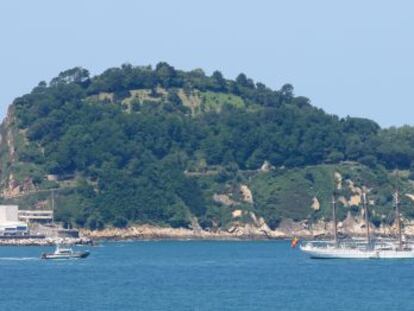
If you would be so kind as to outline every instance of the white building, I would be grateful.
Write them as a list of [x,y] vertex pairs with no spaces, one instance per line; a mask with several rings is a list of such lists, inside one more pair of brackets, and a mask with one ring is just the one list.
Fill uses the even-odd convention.
[[27,235],[29,234],[29,230],[27,224],[20,222],[6,222],[4,223],[0,223],[0,236],[22,236]]
[[27,224],[18,220],[18,205],[0,205],[0,236],[2,235],[4,236],[25,235],[29,234],[29,230]]
[[37,223],[52,223],[53,221],[53,211],[51,210],[19,210],[18,213],[18,219],[19,221],[23,221],[27,223],[32,223],[36,222]]
[[18,220],[18,206],[16,205],[0,205],[0,223],[7,222],[17,222]]

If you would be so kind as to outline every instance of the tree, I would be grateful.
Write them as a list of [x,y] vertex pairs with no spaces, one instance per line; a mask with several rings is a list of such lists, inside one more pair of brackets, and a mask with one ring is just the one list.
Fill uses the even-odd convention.
[[293,91],[294,89],[292,85],[290,84],[284,84],[281,88],[279,92],[281,97],[282,102],[284,102],[289,103],[293,98]]
[[67,84],[72,83],[80,83],[84,82],[89,79],[89,71],[81,67],[74,67],[74,68],[61,72],[58,76],[52,79],[50,83],[51,86],[55,86],[61,83]]
[[251,88],[255,88],[254,82],[250,79],[248,79],[244,73],[240,73],[236,78],[236,82],[238,86],[242,87]]
[[226,91],[226,82],[221,72],[219,71],[214,71],[212,75],[213,89],[218,92],[222,92]]
[[155,72],[159,83],[164,87],[168,88],[169,87],[176,86],[176,80],[177,74],[174,67],[170,66],[167,62],[161,62],[156,65],[156,67]]

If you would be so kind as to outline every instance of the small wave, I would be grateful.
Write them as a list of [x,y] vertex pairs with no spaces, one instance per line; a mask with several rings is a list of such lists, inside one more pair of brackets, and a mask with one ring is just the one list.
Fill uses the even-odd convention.
[[40,258],[34,257],[0,257],[0,260],[13,261],[22,261],[33,260],[37,260]]

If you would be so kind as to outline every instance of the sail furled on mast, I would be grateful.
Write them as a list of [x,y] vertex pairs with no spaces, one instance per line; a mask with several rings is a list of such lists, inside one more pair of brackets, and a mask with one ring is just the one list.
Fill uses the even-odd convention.
[[395,218],[397,228],[398,236],[399,250],[402,250],[403,246],[402,239],[401,218],[400,207],[399,202],[399,194],[398,190],[397,190],[394,195],[394,200],[396,217]]
[[370,232],[369,219],[369,214],[367,200],[367,196],[365,191],[363,191],[362,196],[363,205],[365,221],[366,229],[366,238],[368,246],[371,244]]
[[334,193],[332,196],[332,212],[333,230],[333,237],[335,244],[338,244],[338,239],[337,224],[336,207],[336,198]]

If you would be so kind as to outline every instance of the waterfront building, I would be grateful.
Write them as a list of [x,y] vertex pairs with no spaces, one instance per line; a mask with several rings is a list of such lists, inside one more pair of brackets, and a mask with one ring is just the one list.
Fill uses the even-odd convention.
[[19,221],[18,216],[18,205],[0,205],[0,236],[20,236],[29,234],[29,230],[28,225],[24,222]]
[[41,223],[45,224],[54,222],[53,221],[53,210],[19,210],[18,213],[18,219],[19,221],[23,221],[27,223]]

